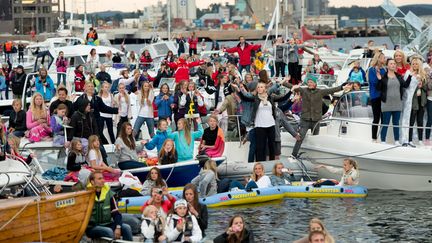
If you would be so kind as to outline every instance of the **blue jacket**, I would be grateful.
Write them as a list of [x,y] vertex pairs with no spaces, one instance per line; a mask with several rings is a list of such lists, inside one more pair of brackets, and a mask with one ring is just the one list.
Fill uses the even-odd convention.
[[162,132],[158,130],[156,131],[156,135],[147,143],[145,144],[145,148],[149,150],[153,150],[156,146],[158,153],[159,153],[161,149],[163,144],[168,137],[171,132],[171,128],[168,128],[168,130],[163,132]]
[[[381,98],[381,93],[377,88],[378,80],[375,67],[370,67],[368,70],[368,77],[369,87],[370,97],[371,101],[373,99]],[[384,68],[381,68],[380,70],[381,76],[384,76],[386,72]]]
[[46,81],[47,84],[44,90],[44,86],[43,84],[40,80],[40,77],[36,77],[35,83],[36,89],[36,91],[40,93],[43,97],[45,101],[49,101],[55,96],[55,92],[56,93],[54,84],[52,80],[49,76],[47,76]]
[[361,74],[356,74],[354,71],[354,69],[350,69],[352,70],[350,71],[348,81],[356,82],[360,82],[360,84],[362,84],[366,82],[366,74],[364,70],[360,67],[359,69],[359,73]]
[[198,124],[198,130],[196,131],[191,132],[191,143],[189,144],[188,145],[183,130],[174,132],[169,135],[169,138],[173,139],[175,144],[175,148],[178,154],[178,162],[183,161],[192,160],[193,158],[194,146],[194,141],[197,139],[202,137],[203,133],[203,128],[201,124]]
[[0,76],[0,90],[2,91],[6,90],[7,86],[5,77],[4,76]]
[[155,101],[158,111],[158,117],[161,118],[166,118],[171,117],[172,114],[171,105],[174,101],[174,99],[173,95],[170,95],[168,100],[165,100],[162,98],[164,94],[160,93],[156,98]]

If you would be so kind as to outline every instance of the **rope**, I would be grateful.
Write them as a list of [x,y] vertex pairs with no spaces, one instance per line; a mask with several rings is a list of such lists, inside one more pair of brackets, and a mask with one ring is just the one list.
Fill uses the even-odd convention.
[[14,215],[9,221],[8,220],[5,224],[0,227],[0,231],[1,231],[9,224],[18,216],[26,209],[29,204],[33,202],[34,201],[30,200]]
[[167,183],[172,174],[174,169],[175,168],[177,163],[174,163],[172,168],[169,174],[166,179]]
[[[350,157],[354,157],[354,158],[362,156],[370,155],[386,151],[391,150],[398,147],[402,147],[399,145],[395,146],[393,146],[389,148],[378,150],[370,152],[359,154],[349,156]],[[325,159],[329,160],[336,159],[346,158],[348,156],[336,156],[334,157],[305,157],[306,159],[313,160],[321,160]]]

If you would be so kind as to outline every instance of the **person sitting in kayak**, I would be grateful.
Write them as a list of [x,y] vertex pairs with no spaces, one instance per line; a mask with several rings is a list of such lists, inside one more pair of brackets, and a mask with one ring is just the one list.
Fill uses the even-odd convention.
[[340,181],[338,185],[341,186],[351,186],[358,185],[359,183],[359,174],[358,163],[354,160],[350,158],[348,158],[343,160],[343,168],[335,168],[331,166],[321,165],[319,165],[315,168],[320,169],[318,168],[323,168],[334,174],[342,174],[341,180]]
[[202,233],[197,221],[196,217],[189,212],[188,207],[187,200],[181,199],[176,201],[174,205],[174,212],[169,215],[167,221],[166,231],[167,241],[170,242],[200,242],[202,238]]
[[325,227],[323,223],[320,219],[316,218],[312,218],[309,222],[309,226],[308,230],[309,232],[308,236],[306,236],[300,239],[293,242],[294,243],[308,243],[309,241],[309,236],[311,232],[315,232],[318,231],[323,233],[325,237],[324,242],[327,243],[334,243],[335,241],[333,237],[329,234]]
[[206,197],[211,196],[217,193],[217,182],[218,178],[217,173],[217,166],[215,161],[213,160],[209,160],[205,162],[204,166],[200,172],[199,171],[199,175],[192,179],[191,183],[198,187],[199,189],[200,194],[199,196],[203,198]]
[[158,210],[155,206],[151,205],[150,205],[145,208],[143,214],[141,228],[141,233],[143,234],[144,238],[144,242],[166,242],[166,236],[164,233],[165,220],[160,216],[158,214]]
[[284,167],[283,163],[279,162],[276,162],[274,166],[272,172],[273,175],[270,177],[271,183],[274,186],[280,186],[287,185],[291,185],[291,181],[295,180],[294,179],[294,174],[291,169],[284,168]]
[[256,163],[255,163],[253,168],[253,172],[250,179],[246,178],[245,177],[246,185],[246,186],[237,181],[232,181],[230,184],[230,190],[236,188],[241,189],[250,190],[254,188],[263,188],[272,187],[271,181],[269,177],[265,174],[265,170],[263,164],[262,164],[258,162]]
[[237,242],[248,242],[250,243],[255,242],[253,232],[245,227],[245,223],[243,217],[239,215],[235,215],[237,216],[232,217],[229,222],[229,226],[226,232],[216,237],[213,242],[216,243]]
[[189,183],[184,186],[183,193],[183,199],[187,200],[189,212],[196,217],[197,221],[202,233],[202,236],[205,237],[205,230],[207,229],[208,225],[208,212],[207,207],[206,205],[199,202],[199,195],[196,186],[190,183]]
[[143,184],[141,191],[141,194],[145,196],[151,195],[151,189],[154,187],[167,187],[167,183],[166,182],[163,178],[161,174],[160,169],[156,167],[153,167],[149,172],[147,175],[146,179]]
[[[166,219],[169,212],[172,208],[175,202],[176,202],[176,198],[169,194],[168,189],[167,187],[153,187],[151,191],[151,198],[145,202],[143,206],[141,207],[141,211],[145,211],[144,210],[148,205],[152,205],[158,208],[158,214],[159,214],[165,219]],[[169,200],[163,200],[165,196]]]

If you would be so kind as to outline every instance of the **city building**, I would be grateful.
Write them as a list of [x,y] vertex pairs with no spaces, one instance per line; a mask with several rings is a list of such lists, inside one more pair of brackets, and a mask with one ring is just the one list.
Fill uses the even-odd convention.
[[307,16],[304,18],[304,22],[305,26],[310,27],[327,27],[331,29],[338,29],[339,27],[338,19],[338,15],[322,15],[318,16]]
[[35,34],[46,32],[55,32],[59,25],[60,9],[59,0],[0,0],[0,33],[21,34],[28,34],[33,30],[37,33]]
[[196,1],[194,0],[169,0],[171,16],[174,19],[182,19],[185,24],[188,25],[192,24],[193,20],[197,19],[196,18]]
[[140,23],[143,25],[139,27],[143,27],[156,28],[161,25],[161,23],[165,22],[164,18],[166,15],[166,5],[161,3],[163,2],[162,1],[158,1],[156,5],[149,6],[144,8],[142,17],[141,15],[140,18]]
[[328,15],[329,13],[329,7],[328,9],[329,1],[327,0],[307,0],[305,1],[306,15],[309,16],[313,16]]
[[226,6],[220,6],[219,9],[219,14],[221,18],[225,23],[228,22],[229,22],[230,18],[230,9]]

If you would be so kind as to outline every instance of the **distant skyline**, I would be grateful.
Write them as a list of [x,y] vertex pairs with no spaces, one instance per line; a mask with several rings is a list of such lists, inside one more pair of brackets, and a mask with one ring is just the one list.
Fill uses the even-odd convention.
[[[87,12],[89,13],[93,12],[108,11],[117,11],[130,12],[135,11],[139,9],[141,10],[145,7],[157,4],[158,0],[124,0],[118,1],[94,0],[87,0]],[[351,6],[356,5],[364,7],[371,6],[376,6],[380,5],[384,1],[376,0],[364,0],[354,4],[352,2],[354,1],[340,0],[329,0],[331,7],[347,7]],[[197,8],[201,9],[206,8],[213,3],[221,3],[223,4],[227,2],[230,4],[234,4],[235,0],[196,0]],[[69,1],[66,1],[66,10],[71,11],[72,5],[71,1],[74,1],[74,13],[78,10],[79,14],[84,12],[84,0],[73,0]],[[392,2],[399,6],[411,4],[432,4],[432,0],[392,0]],[[162,0],[162,3],[166,3],[168,0]],[[120,1],[121,3],[119,6]]]

